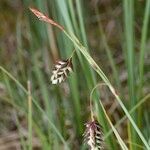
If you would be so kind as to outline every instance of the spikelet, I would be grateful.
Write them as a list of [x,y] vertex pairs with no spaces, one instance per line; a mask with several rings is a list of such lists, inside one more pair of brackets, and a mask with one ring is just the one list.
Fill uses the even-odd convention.
[[61,30],[64,31],[64,28],[57,23],[55,22],[47,16],[45,15],[41,12],[34,8],[29,8],[32,13],[39,18],[39,20],[49,23],[57,27]]
[[62,82],[68,77],[69,73],[73,71],[72,59],[70,58],[66,60],[61,60],[56,63],[54,68],[52,72],[51,80],[52,84],[57,84]]
[[104,143],[102,129],[101,125],[95,120],[90,122],[89,122],[84,125],[86,125],[86,129],[83,135],[84,137],[84,142],[88,144],[90,148],[90,150],[103,150]]

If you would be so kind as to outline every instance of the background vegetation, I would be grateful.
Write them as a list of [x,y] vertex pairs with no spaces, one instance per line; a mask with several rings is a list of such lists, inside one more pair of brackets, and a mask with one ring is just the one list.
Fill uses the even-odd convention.
[[[117,0],[93,0],[89,1],[81,0],[33,0],[35,1],[25,0],[20,1],[0,0],[0,17],[1,21],[0,28],[0,123],[0,150],[17,149],[41,149],[45,150],[56,149],[87,149],[87,145],[83,144],[83,139],[82,135],[85,129],[84,124],[90,120],[90,111],[89,102],[91,90],[99,83],[103,82],[99,75],[94,71],[80,51],[74,45],[60,30],[49,24],[41,22],[29,11],[28,7],[31,6],[37,8],[63,26],[69,32],[74,33],[81,43],[87,50],[103,71],[111,83],[127,109],[128,117],[124,117],[124,106],[119,104],[112,93],[105,87],[97,88],[92,97],[95,113],[99,122],[103,127],[106,149],[111,150],[122,149],[119,145],[121,143],[114,135],[101,106],[99,101],[100,99],[108,115],[127,147],[132,150],[144,149],[148,149],[150,144],[150,110],[149,112],[150,103],[149,84],[150,80],[149,67],[150,69],[149,48],[150,44],[149,31],[150,0],[126,0],[121,1]],[[52,85],[50,81],[51,72],[53,68],[55,61],[61,59],[67,59],[75,48],[78,50],[73,57],[74,71],[65,82],[59,85]],[[133,127],[128,118],[132,117],[137,128]]]

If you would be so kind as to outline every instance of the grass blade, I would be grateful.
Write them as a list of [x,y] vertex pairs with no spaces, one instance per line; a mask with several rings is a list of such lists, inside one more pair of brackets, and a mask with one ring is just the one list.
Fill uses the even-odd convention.
[[[134,107],[134,106],[137,102],[135,86],[135,77],[134,70],[135,72],[134,65],[134,38],[133,21],[134,13],[133,15],[134,7],[134,0],[130,1],[131,0],[125,0],[123,4],[124,8],[124,15],[125,33],[126,46],[125,48],[126,60],[128,75],[128,84],[129,96],[130,102],[129,106],[130,108]],[[128,127],[128,133],[130,141],[132,141],[134,144],[137,140],[137,136],[131,124],[129,124]],[[136,124],[137,124],[137,114],[136,112],[132,114],[132,118],[133,118]],[[133,146],[135,145],[130,145],[130,148],[134,150],[137,148]]]
[[[143,88],[143,83],[144,67],[144,58],[146,46],[147,35],[148,31],[148,26],[150,14],[150,0],[147,0],[145,6],[145,11],[142,30],[141,40],[140,51],[139,66],[139,81],[138,94],[138,98],[139,100],[141,96],[142,98],[143,91],[142,86]],[[138,111],[138,115],[139,121],[138,123],[140,127],[141,126],[142,112],[142,108],[140,107]]]
[[32,150],[32,105],[31,90],[31,85],[30,81],[27,82],[28,92],[28,142],[29,150]]

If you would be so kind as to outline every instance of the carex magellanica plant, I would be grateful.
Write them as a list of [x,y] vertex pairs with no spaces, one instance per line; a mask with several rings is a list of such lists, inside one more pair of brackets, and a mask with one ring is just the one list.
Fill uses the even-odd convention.
[[[149,149],[149,146],[146,140],[141,132],[135,123],[133,119],[124,105],[121,99],[117,93],[116,92],[114,88],[111,84],[107,77],[101,69],[94,60],[88,53],[86,48],[83,46],[82,45],[73,33],[69,32],[69,33],[60,25],[55,22],[42,13],[35,9],[31,8],[30,9],[40,20],[51,24],[55,26],[61,30],[71,41],[77,49],[79,49],[81,53],[85,56],[86,59],[89,63],[91,67],[95,70],[105,83],[105,84],[110,90],[112,94],[113,94],[123,110],[127,116],[127,117],[131,123],[137,133],[147,149]],[[86,129],[84,135],[84,140],[89,146],[91,150],[102,149],[103,149],[103,138],[102,127],[94,117],[92,109],[91,99],[90,99],[91,119],[87,124],[86,122]],[[73,68],[72,61],[72,55],[69,59],[63,60],[58,61],[55,65],[54,69],[52,73],[51,80],[52,84],[56,84],[60,83],[66,79]],[[100,100],[100,103],[107,119],[116,137],[118,142],[123,150],[128,150],[127,146],[121,138],[117,131],[114,127],[109,118]]]

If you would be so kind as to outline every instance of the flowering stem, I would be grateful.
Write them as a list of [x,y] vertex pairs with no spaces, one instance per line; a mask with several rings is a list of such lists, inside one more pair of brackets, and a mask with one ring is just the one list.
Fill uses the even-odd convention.
[[107,84],[104,83],[100,83],[96,85],[92,90],[90,94],[90,104],[91,118],[92,122],[94,120],[94,116],[92,102],[92,96],[94,92],[94,91],[99,85],[100,87]]
[[72,58],[76,51],[76,49],[74,49],[71,54],[69,58],[70,60]]

